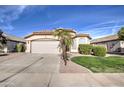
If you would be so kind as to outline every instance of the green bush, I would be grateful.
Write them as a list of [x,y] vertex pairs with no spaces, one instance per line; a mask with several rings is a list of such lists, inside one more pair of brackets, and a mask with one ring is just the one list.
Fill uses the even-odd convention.
[[106,48],[102,46],[94,46],[93,49],[93,54],[96,56],[105,56],[106,54]]
[[19,44],[16,44],[16,51],[19,52],[25,52],[25,45],[21,43],[17,43]]
[[25,52],[26,48],[25,44],[22,44],[22,52]]
[[92,49],[92,45],[88,44],[79,44],[79,53],[84,54],[86,55],[91,54]]

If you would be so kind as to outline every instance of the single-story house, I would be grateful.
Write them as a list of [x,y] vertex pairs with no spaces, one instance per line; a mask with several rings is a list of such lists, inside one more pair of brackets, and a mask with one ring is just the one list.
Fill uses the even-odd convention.
[[7,39],[7,42],[4,48],[3,52],[7,53],[12,52],[16,51],[15,50],[16,44],[21,43],[25,44],[26,42],[24,38],[22,38],[11,35],[4,33],[3,32],[3,36]]
[[104,46],[107,50],[107,52],[112,53],[124,53],[124,41],[119,40],[118,35],[111,35],[109,36],[104,37],[96,39],[95,39],[91,41],[91,44],[94,45]]
[[[55,32],[51,31],[37,31],[39,32],[34,32],[30,34],[25,37],[26,43],[27,49],[26,47],[26,52],[31,53],[43,53],[47,54],[51,53],[49,54],[54,53],[52,54],[57,53],[58,53],[60,52],[58,48],[59,42],[58,37],[56,37],[52,34]],[[90,44],[90,39],[92,38],[88,35],[90,34],[78,34],[73,30],[69,30],[71,33],[73,37],[73,44],[70,50],[70,52],[78,52],[78,45],[81,44]]]

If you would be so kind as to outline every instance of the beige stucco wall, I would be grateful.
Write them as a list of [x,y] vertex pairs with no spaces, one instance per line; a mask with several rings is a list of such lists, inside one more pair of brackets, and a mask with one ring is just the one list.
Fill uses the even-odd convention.
[[124,41],[120,41],[120,44],[121,48],[124,48]]
[[[72,52],[78,52],[79,43],[80,44],[90,44],[90,39],[87,37],[78,37],[74,39],[74,43],[76,47],[74,49],[72,44],[71,51]],[[84,39],[85,42],[80,42],[81,39]]]
[[124,41],[120,41],[121,51],[123,54],[124,52]]
[[30,40],[26,40],[26,52],[29,53],[30,53],[30,50],[31,46],[30,48],[31,42]]
[[30,37],[24,40],[27,40],[25,41],[38,39],[44,38],[47,38],[56,39],[58,38],[52,35],[34,35]]
[[90,39],[87,37],[79,37],[79,40],[83,39],[85,42],[79,42],[79,44],[90,44]]
[[[70,51],[73,52],[78,52],[79,39],[81,38],[76,38],[73,40],[73,44]],[[73,47],[74,46],[76,47]]]

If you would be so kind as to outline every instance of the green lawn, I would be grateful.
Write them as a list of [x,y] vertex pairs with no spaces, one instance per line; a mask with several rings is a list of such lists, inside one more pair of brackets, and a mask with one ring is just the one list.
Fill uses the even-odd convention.
[[77,56],[79,57],[75,57],[71,58],[72,61],[89,69],[93,72],[98,73],[102,72],[105,73],[120,73],[124,72],[124,57],[117,57],[113,56],[109,57],[97,57],[83,56]]

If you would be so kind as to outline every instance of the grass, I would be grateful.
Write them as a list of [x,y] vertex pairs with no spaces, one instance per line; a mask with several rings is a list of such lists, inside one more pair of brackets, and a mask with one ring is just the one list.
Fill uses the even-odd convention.
[[79,57],[75,57],[71,58],[72,61],[76,63],[89,69],[93,72],[98,73],[102,72],[103,73],[123,73],[124,71],[124,57],[117,57],[113,56],[109,57],[97,57],[83,56],[77,56]]

